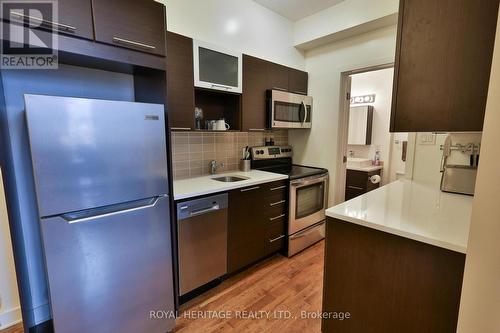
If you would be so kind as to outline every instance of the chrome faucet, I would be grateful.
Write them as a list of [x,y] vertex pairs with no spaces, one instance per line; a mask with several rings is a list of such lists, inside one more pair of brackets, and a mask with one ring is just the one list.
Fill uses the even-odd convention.
[[209,165],[209,170],[210,174],[215,174],[218,168],[224,168],[224,163],[219,163],[219,164],[214,160],[212,160]]

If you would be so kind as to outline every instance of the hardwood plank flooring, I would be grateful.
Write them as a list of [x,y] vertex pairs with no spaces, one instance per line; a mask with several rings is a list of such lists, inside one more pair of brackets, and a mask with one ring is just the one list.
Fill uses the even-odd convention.
[[[301,253],[289,259],[281,256],[275,256],[225,281],[213,289],[181,306],[180,317],[177,321],[174,333],[242,332],[251,333],[284,332],[317,333],[321,332],[321,320],[316,318],[302,318],[300,312],[304,311],[310,314],[320,311],[322,306],[324,240]],[[22,325],[20,324],[6,330],[0,330],[1,333],[23,333]],[[262,319],[241,318],[246,314],[254,314],[259,311],[269,311],[262,315]],[[206,318],[194,318],[199,310]],[[228,318],[221,318],[221,314],[227,312]],[[292,318],[283,318],[288,316]]]

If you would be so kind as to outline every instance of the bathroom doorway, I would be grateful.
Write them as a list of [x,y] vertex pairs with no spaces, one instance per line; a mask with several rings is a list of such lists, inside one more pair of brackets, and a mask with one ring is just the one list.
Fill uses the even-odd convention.
[[412,152],[411,141],[414,134],[404,133],[389,133],[390,124],[394,70],[394,64],[390,63],[351,71],[343,72],[341,79],[341,96],[345,96],[340,102],[339,149],[335,194],[335,203],[346,201],[402,178],[407,178],[411,172]]

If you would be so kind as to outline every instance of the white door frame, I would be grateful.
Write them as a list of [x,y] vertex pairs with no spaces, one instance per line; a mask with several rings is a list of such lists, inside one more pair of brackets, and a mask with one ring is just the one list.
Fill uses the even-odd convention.
[[382,62],[379,64],[373,65],[356,69],[353,69],[342,72],[340,82],[339,128],[337,142],[338,148],[337,146],[338,155],[336,160],[337,165],[336,168],[337,172],[335,177],[334,200],[334,204],[338,204],[344,202],[345,194],[347,156],[348,136],[348,126],[350,107],[351,75],[369,72],[394,67],[394,62]]

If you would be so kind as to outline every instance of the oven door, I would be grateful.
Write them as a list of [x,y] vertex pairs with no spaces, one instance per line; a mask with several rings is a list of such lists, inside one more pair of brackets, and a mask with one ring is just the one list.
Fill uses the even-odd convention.
[[325,212],[327,203],[328,183],[328,174],[316,176],[290,181],[290,200],[289,223],[289,235],[290,235],[307,228],[325,219]]
[[270,103],[270,110],[271,128],[311,128],[312,122],[311,123],[312,115],[312,97],[296,94],[280,91],[274,90],[270,91],[271,96]]

